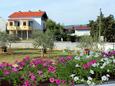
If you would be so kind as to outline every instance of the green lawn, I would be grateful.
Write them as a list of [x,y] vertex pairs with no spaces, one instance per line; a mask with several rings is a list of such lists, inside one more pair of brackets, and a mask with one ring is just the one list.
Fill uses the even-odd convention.
[[[40,50],[36,49],[12,49],[13,53],[11,54],[0,54],[0,64],[2,62],[6,62],[13,63],[17,60],[21,60],[26,56],[30,56],[32,58],[40,57],[41,53]],[[57,50],[53,50],[53,52],[51,53],[47,52],[47,54],[45,54],[45,57],[52,58],[56,58],[58,56],[65,56],[69,54],[66,52],[61,51]]]

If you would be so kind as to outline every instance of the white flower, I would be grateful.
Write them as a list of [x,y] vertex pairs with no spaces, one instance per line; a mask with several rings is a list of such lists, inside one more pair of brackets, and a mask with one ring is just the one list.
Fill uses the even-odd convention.
[[80,60],[80,57],[76,56],[75,55],[74,59],[79,60]]
[[115,63],[115,59],[113,59],[113,63]]
[[94,67],[96,67],[98,65],[95,63],[91,65]]
[[97,66],[99,66],[99,63],[97,63]]
[[108,63],[104,62],[103,66],[106,66],[107,64]]
[[95,86],[95,83],[93,81],[90,86]]
[[76,64],[75,67],[80,67],[79,64]]
[[73,74],[69,76],[73,78],[75,75],[76,74]]
[[74,76],[74,81],[80,80],[78,79],[80,78],[76,76],[75,78]]
[[105,75],[108,77],[110,77],[110,75],[108,74]]
[[89,73],[94,74],[94,71],[92,70],[89,71],[91,72]]
[[99,68],[103,69],[105,66],[104,65]]
[[105,61],[108,61],[108,58],[104,58]]
[[99,57],[99,54],[96,53],[95,57]]
[[114,59],[114,56],[109,57],[113,59]]
[[102,57],[101,61],[103,62],[104,60]]
[[91,81],[93,79],[91,77],[87,77],[89,78],[87,79]]
[[108,77],[106,76],[102,76],[101,79],[103,81],[108,81]]
[[84,79],[81,79],[81,82],[84,82]]
[[91,83],[91,81],[89,80],[87,80],[87,84],[90,85]]

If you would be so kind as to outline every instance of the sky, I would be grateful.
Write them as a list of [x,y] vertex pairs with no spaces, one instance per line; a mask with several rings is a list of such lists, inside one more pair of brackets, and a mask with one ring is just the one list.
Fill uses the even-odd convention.
[[89,20],[95,20],[96,18],[99,14],[99,9],[101,8],[104,15],[107,16],[110,14],[113,14],[115,17],[115,0],[0,0],[0,17],[5,18],[3,19],[7,19],[10,14],[17,11],[29,11],[27,10],[36,11],[41,10],[46,11],[47,14],[49,18],[53,20],[58,23],[60,23],[64,25],[71,25],[84,24],[88,24],[89,22]]

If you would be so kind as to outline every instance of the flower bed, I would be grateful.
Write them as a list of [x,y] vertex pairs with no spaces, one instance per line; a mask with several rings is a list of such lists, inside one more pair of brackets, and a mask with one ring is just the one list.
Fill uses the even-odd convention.
[[[115,80],[115,56],[114,58],[115,54],[113,53],[110,54],[112,55],[105,55],[105,53],[96,53],[88,56],[90,56],[90,58],[84,58],[86,55],[83,54],[79,56],[80,55],[73,57],[69,56],[65,57],[61,57],[56,60],[58,62],[54,62],[50,60],[46,59],[37,58],[32,60],[28,57],[30,56],[25,57],[22,61],[18,62],[17,61],[14,65],[7,63],[4,62],[0,64],[0,77],[1,84],[0,86],[60,86],[71,86],[75,84],[84,84],[93,85],[105,82],[111,80]],[[5,85],[4,85],[2,84],[6,82],[9,84]],[[115,52],[113,51],[112,51],[110,52]]]

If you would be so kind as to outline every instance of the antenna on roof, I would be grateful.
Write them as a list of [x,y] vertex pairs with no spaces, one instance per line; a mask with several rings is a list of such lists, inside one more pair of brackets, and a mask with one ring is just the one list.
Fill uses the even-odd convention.
[[30,9],[29,12],[32,12]]
[[19,12],[21,12],[20,10]]

